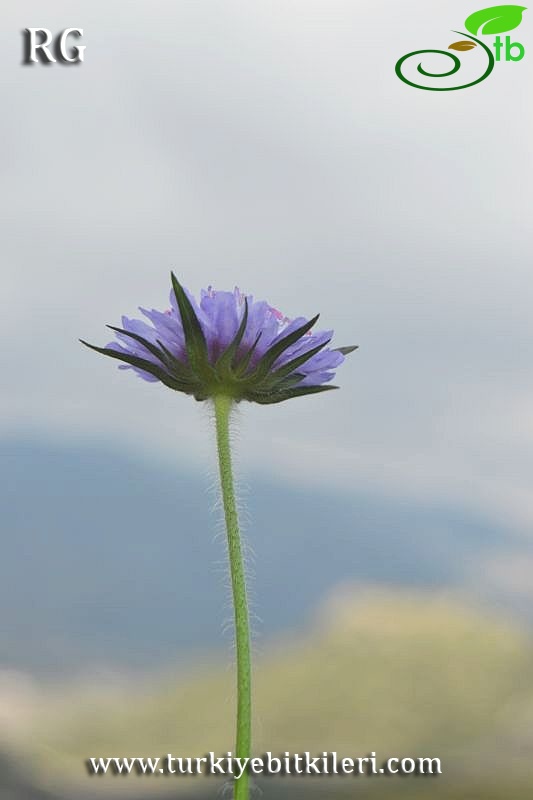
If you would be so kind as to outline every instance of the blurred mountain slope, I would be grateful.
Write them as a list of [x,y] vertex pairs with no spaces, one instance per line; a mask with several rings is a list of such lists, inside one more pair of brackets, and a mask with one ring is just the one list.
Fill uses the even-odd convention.
[[[5,667],[65,674],[96,664],[133,668],[165,664],[194,648],[227,646],[221,627],[231,616],[226,580],[224,539],[213,508],[217,499],[209,478],[129,454],[118,453],[104,444],[64,444],[13,439],[0,442],[0,480],[2,503],[2,558],[0,562],[0,605],[7,610],[0,627],[0,664]],[[246,534],[253,554],[252,597],[262,622],[256,626],[263,636],[300,626],[322,597],[341,581],[379,582],[399,586],[459,586],[481,571],[484,559],[498,559],[501,553],[523,553],[528,546],[511,530],[463,510],[358,492],[337,494],[270,482],[252,475],[245,504],[249,521]]]

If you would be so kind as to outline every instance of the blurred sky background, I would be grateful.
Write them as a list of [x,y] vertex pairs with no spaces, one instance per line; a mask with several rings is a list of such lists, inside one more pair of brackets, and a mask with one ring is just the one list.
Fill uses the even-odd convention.
[[[103,345],[109,338],[104,325],[135,314],[137,306],[167,307],[170,268],[196,293],[201,287],[240,288],[292,315],[321,313],[324,326],[335,328],[336,343],[361,345],[337,374],[341,392],[264,408],[243,406],[239,414],[238,460],[251,490],[249,536],[257,557],[257,601],[269,623],[268,592],[277,600],[297,556],[301,590],[286,608],[304,613],[329,586],[346,579],[440,583],[516,595],[527,606],[533,557],[531,486],[533,431],[531,60],[498,64],[491,78],[470,90],[440,93],[410,90],[393,75],[396,59],[413,49],[445,45],[474,7],[465,2],[362,3],[351,0],[261,2],[154,2],[124,5],[90,2],[16,3],[5,9],[0,37],[0,83],[4,111],[0,136],[2,269],[1,434],[5,536],[4,587],[13,607],[4,660],[30,668],[40,644],[21,644],[25,624],[51,636],[57,615],[69,618],[57,634],[72,643],[71,624],[82,641],[84,603],[107,603],[104,588],[95,602],[92,587],[116,587],[118,558],[123,566],[126,592],[107,598],[116,612],[139,598],[138,568],[153,582],[159,541],[167,542],[179,574],[192,581],[186,600],[210,591],[209,558],[213,471],[208,414],[190,399],[140,381],[80,347],[78,336]],[[70,25],[84,28],[85,62],[82,66],[22,66],[22,28],[42,25],[56,32]],[[155,611],[186,601],[168,563],[163,563]],[[516,37],[529,48],[531,25],[527,11]],[[174,486],[177,497],[193,497],[183,513],[172,505]],[[97,659],[116,656],[112,638]],[[106,626],[87,613],[98,637]]]

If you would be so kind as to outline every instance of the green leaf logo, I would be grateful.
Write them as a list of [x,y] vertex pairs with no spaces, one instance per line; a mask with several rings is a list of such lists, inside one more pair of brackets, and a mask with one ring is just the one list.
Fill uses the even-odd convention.
[[470,15],[465,21],[465,25],[468,31],[474,35],[483,34],[487,35],[500,33],[512,30],[519,26],[522,20],[522,12],[527,8],[522,6],[512,5],[500,5],[483,9]]

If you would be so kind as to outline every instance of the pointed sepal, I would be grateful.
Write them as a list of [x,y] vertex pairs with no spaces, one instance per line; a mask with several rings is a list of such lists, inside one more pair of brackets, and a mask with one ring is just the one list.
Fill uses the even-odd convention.
[[215,367],[216,371],[220,373],[222,377],[231,373],[237,355],[238,349],[245,333],[248,320],[248,301],[246,297],[244,299],[244,307],[243,316],[237,331],[233,339],[217,360]]
[[309,331],[318,320],[319,315],[317,315],[291,333],[281,338],[269,348],[259,361],[254,372],[250,375],[250,379],[258,382],[267,376],[274,363],[280,355]]
[[195,311],[185,291],[172,271],[171,276],[172,284],[178,307],[184,332],[187,354],[192,371],[197,375],[205,379],[212,377],[213,370],[209,363],[207,345],[204,333]]
[[148,360],[137,356],[107,347],[98,347],[80,339],[79,341],[85,346],[99,353],[121,361],[127,364],[150,374],[157,378],[168,387],[182,391],[186,390],[180,381],[172,378],[163,368]]
[[338,389],[338,386],[330,385],[317,385],[315,386],[307,386],[291,388],[277,392],[268,393],[263,396],[258,393],[254,395],[253,400],[261,404],[275,404],[290,399],[307,395],[315,394]]

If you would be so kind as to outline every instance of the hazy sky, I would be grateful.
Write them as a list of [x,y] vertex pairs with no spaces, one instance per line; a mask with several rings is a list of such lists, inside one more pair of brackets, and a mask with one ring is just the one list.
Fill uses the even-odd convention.
[[[447,46],[476,5],[469,2],[364,3],[353,0],[292,0],[196,2],[169,0],[123,5],[92,2],[17,3],[4,10],[0,41],[0,86],[3,108],[0,136],[2,265],[1,431],[30,436],[98,440],[203,465],[209,440],[204,414],[194,401],[117,371],[112,363],[81,348],[76,339],[107,343],[105,323],[118,324],[122,313],[134,315],[137,305],[166,308],[171,267],[194,292],[211,283],[223,289],[237,285],[292,315],[321,313],[325,327],[335,327],[337,344],[359,343],[360,349],[338,372],[339,392],[268,408],[243,406],[239,446],[244,466],[286,475],[290,480],[379,489],[396,494],[453,499],[488,510],[529,533],[533,435],[532,113],[533,16],[512,34],[527,46],[524,61],[500,64],[483,84],[458,92],[423,92],[405,86],[393,74],[396,58],[414,49]],[[85,63],[80,66],[22,66],[22,28],[42,25],[56,31],[75,25],[84,29]]]

